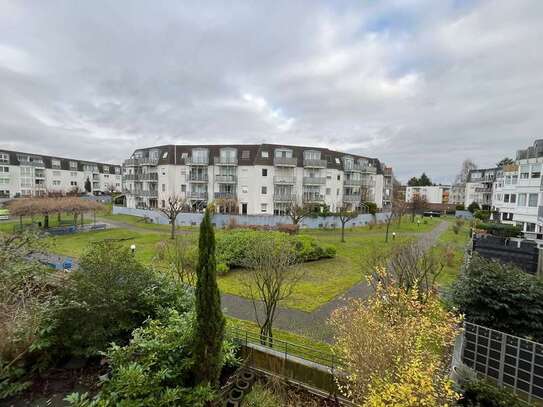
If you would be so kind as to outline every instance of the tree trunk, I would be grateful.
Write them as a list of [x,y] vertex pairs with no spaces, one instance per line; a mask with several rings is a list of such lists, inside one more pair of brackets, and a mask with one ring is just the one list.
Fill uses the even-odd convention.
[[83,211],[80,216],[81,216],[81,226],[85,225],[84,224],[84,216]]
[[385,243],[388,243],[389,233],[390,221],[387,221],[386,232],[385,239]]
[[74,213],[73,226],[77,226],[77,222],[78,214],[76,213]]
[[345,228],[345,224],[346,223],[342,222],[341,233],[341,242],[345,242],[344,232]]
[[47,214],[45,215],[44,216],[44,224],[43,228],[46,229],[50,228],[49,227],[49,215]]
[[171,232],[170,239],[175,239],[175,218],[170,220],[171,226]]
[[59,227],[61,224],[61,213],[60,211],[57,215],[58,225]]

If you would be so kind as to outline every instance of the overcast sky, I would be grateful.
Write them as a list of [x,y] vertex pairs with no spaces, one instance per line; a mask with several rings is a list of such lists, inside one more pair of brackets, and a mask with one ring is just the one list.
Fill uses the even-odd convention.
[[434,181],[450,182],[466,157],[485,167],[543,137],[543,0],[455,1],[437,0],[271,1],[215,2],[155,1],[49,1],[0,0],[0,148],[120,163],[136,148],[168,143],[281,143],[322,146],[378,158],[393,166],[401,181],[425,170]]

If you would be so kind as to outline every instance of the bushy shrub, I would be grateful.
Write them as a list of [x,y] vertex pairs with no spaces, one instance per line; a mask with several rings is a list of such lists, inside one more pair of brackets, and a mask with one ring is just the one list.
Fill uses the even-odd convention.
[[474,214],[474,217],[484,222],[488,221],[490,219],[491,213],[490,211],[486,210],[476,210]]
[[456,205],[455,209],[459,211],[464,211],[465,209],[465,205],[463,204],[460,204]]
[[111,342],[126,344],[133,329],[137,328],[148,318],[154,318],[163,308],[172,308],[183,312],[191,307],[191,297],[181,285],[175,284],[173,279],[167,274],[159,273],[145,267],[136,260],[127,247],[122,247],[110,242],[100,242],[92,245],[80,259],[80,270],[71,273],[65,287],[59,292],[58,301],[51,324],[50,341],[56,350],[76,355],[92,356],[106,349]]
[[468,206],[467,210],[473,214],[476,211],[481,209],[479,204],[477,202],[473,202]]
[[246,253],[259,239],[274,240],[279,245],[283,242],[288,242],[294,246],[299,261],[303,262],[334,257],[336,253],[334,246],[319,243],[315,238],[305,235],[297,235],[293,236],[288,234],[276,231],[264,231],[241,229],[237,229],[229,231],[217,233],[216,238],[217,243],[216,250],[217,260],[218,264],[222,263],[230,267],[242,267],[245,263]]
[[[107,378],[103,381],[100,392],[96,398],[91,401],[87,395],[72,394],[67,398],[71,405],[79,407],[94,406],[164,406],[168,405],[193,406],[202,406],[216,398],[213,389],[208,386],[195,386],[193,371],[195,366],[200,361],[193,359],[192,350],[195,333],[195,318],[192,312],[180,313],[175,310],[170,310],[161,315],[159,319],[149,321],[143,326],[134,330],[130,343],[125,346],[112,345],[106,354],[111,370]],[[224,341],[221,365],[236,365],[240,363],[235,356],[236,350],[232,343]]]
[[516,237],[520,235],[521,231],[520,227],[514,225],[494,223],[477,223],[477,228],[484,230],[491,234],[495,236],[502,237]]
[[299,224],[278,224],[277,226],[277,230],[281,232],[287,233],[293,235],[298,233],[299,229]]
[[466,381],[463,385],[463,390],[462,397],[458,402],[459,406],[472,407],[478,407],[482,406],[487,407],[524,407],[528,405],[510,391],[504,388],[497,387],[496,385],[488,381],[480,379]]
[[224,275],[228,273],[229,269],[230,269],[228,265],[224,263],[218,263],[216,266],[216,270],[218,275]]
[[478,324],[514,335],[531,338],[537,341],[543,341],[543,283],[540,279],[524,272],[512,265],[493,260],[486,259],[474,254],[469,264],[451,288],[450,301],[458,310],[466,316],[466,320]]

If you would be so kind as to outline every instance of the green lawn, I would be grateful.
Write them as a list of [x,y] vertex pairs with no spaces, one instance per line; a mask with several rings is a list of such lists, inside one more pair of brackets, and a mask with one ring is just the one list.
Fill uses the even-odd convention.
[[[49,217],[49,227],[68,226],[73,224],[73,215],[69,214],[63,214],[61,217],[61,221],[59,225],[58,218],[56,214]],[[14,231],[15,228],[19,227],[20,223],[20,219],[18,217],[17,219],[5,220],[0,221],[0,232],[10,233]],[[39,222],[43,225],[44,221],[43,216],[36,216],[32,218],[30,217],[23,217],[22,223],[25,228],[31,226],[38,227]],[[84,224],[93,223],[93,218],[92,214],[84,215]],[[78,217],[78,225],[81,224],[81,220]]]
[[451,223],[449,227],[440,237],[437,245],[433,250],[441,256],[445,253],[448,246],[453,252],[452,261],[445,266],[437,281],[440,286],[448,286],[454,282],[458,276],[464,259],[465,249],[469,239],[469,224],[465,224],[461,229],[458,234],[455,234],[453,230],[453,224]]
[[[100,218],[113,221],[120,222],[131,225],[141,228],[154,231],[169,233],[171,229],[170,225],[157,224],[153,223],[146,223],[143,218],[130,215],[116,214],[108,214],[106,215],[101,215]],[[176,226],[176,230],[187,230],[185,231],[197,230],[197,227],[185,226]]]

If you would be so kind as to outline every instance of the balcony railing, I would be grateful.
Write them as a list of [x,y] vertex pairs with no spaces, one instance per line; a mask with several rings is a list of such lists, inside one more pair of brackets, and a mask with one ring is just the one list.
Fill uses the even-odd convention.
[[124,161],[123,163],[125,166],[129,166],[150,165],[157,165],[159,160],[158,158],[140,157],[142,158],[131,158]]
[[45,178],[45,173],[43,172],[35,172],[35,178]]
[[304,192],[302,198],[304,203],[310,203],[323,202],[324,200],[324,195],[319,193],[308,192]]
[[236,196],[236,192],[215,192],[214,194],[214,198],[217,199],[236,199],[237,195]]
[[274,202],[292,202],[296,201],[296,195],[293,193],[274,193],[273,198]]
[[237,157],[225,157],[217,156],[215,157],[214,158],[214,163],[215,165],[234,166],[238,165],[238,161]]
[[326,168],[327,166],[327,162],[326,160],[318,159],[304,159],[303,161],[304,167],[319,168]]
[[326,178],[322,177],[304,177],[303,180],[303,184],[306,185],[324,185],[326,182]]
[[344,194],[343,197],[343,201],[346,202],[360,202],[361,200],[361,194]]
[[274,176],[274,183],[277,184],[285,184],[292,185],[296,183],[296,177],[292,176],[285,176],[278,175]]
[[206,173],[191,173],[193,172],[189,173],[189,181],[192,182],[208,182],[208,174]]
[[189,192],[188,195],[189,199],[196,200],[206,200],[207,202],[208,194],[207,192],[206,192]]
[[40,167],[44,167],[44,163],[43,161],[33,160],[35,161],[25,160],[19,160],[20,167],[21,166],[29,166]]
[[217,174],[219,175],[215,175],[215,181],[219,183],[236,183],[237,181],[237,176],[233,174]]
[[490,187],[476,187],[475,190],[475,192],[480,193],[490,193],[492,192],[492,188]]
[[125,193],[136,196],[147,197],[153,197],[157,198],[158,196],[158,190],[153,190],[133,189],[127,189],[126,188]]
[[125,180],[132,181],[150,181],[150,182],[154,181],[154,182],[158,181],[158,173],[146,173],[144,174],[126,174],[124,177]]
[[297,158],[293,157],[274,157],[274,166],[283,166],[296,167],[297,165]]
[[360,179],[344,179],[344,186],[359,186],[362,184],[362,180]]
[[209,159],[206,155],[206,157],[187,157],[185,160],[186,165],[208,165],[209,163]]

